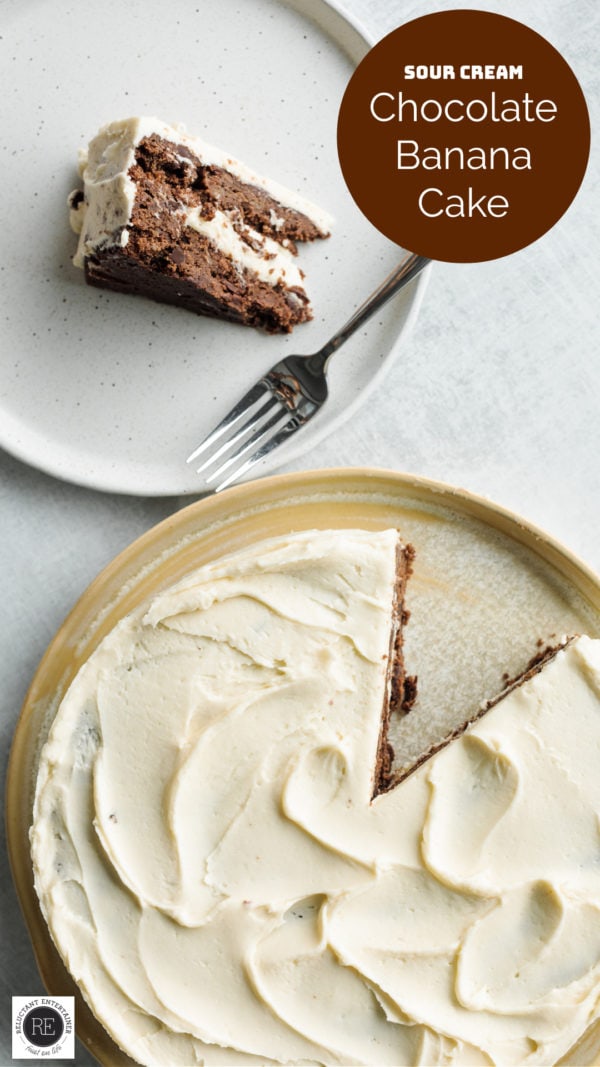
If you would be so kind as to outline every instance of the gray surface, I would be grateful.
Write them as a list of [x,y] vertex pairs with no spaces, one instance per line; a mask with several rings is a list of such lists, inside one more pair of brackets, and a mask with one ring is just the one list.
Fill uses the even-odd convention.
[[[600,265],[599,174],[597,148],[593,146],[589,170],[574,205],[551,232],[527,250],[504,260],[476,266],[436,265],[419,319],[397,362],[353,422],[305,457],[296,469],[344,465],[376,465],[404,470],[460,485],[505,505],[548,531],[595,568],[600,570],[600,388],[597,364]],[[148,500],[105,495],[59,483],[0,452],[0,561],[3,594],[0,605],[2,684],[0,688],[3,770],[19,708],[38,660],[61,620],[98,570],[135,537],[190,499],[174,498]],[[485,8],[523,19],[553,42],[572,64],[586,93],[594,126],[600,100],[597,54],[600,43],[600,6],[593,0],[529,0],[526,7],[518,0],[431,3],[384,0],[352,0],[348,5],[378,37],[410,17],[453,6]],[[0,878],[2,937],[0,1065],[10,1064],[10,996],[43,992],[5,863]],[[94,1061],[80,1048],[76,1062],[83,1065]]]

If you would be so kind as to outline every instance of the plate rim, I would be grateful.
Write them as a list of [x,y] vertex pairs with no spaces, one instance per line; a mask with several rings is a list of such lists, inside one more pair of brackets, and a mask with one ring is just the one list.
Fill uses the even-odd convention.
[[[64,976],[62,990],[66,987],[78,997],[78,1036],[94,1055],[102,1056],[104,1039],[116,1049],[113,1040],[87,1007],[52,941],[35,892],[29,847],[24,848],[24,825],[30,826],[33,781],[24,789],[26,770],[32,767],[31,746],[32,728],[44,719],[43,681],[50,663],[65,645],[76,652],[77,645],[67,639],[71,629],[76,633],[88,603],[96,601],[101,615],[106,605],[104,596],[120,575],[125,589],[141,584],[147,572],[142,557],[166,539],[170,549],[159,554],[156,565],[181,551],[190,542],[185,531],[192,525],[199,538],[215,525],[233,523],[240,515],[260,511],[263,515],[285,506],[286,500],[314,502],[317,495],[361,493],[364,497],[393,497],[437,504],[457,514],[479,521],[529,549],[575,586],[582,598],[600,611],[600,576],[564,544],[511,509],[465,489],[418,475],[380,467],[334,467],[274,475],[230,488],[222,493],[206,496],[179,509],[133,540],[105,565],[84,590],[54,634],[36,668],[21,707],[12,740],[7,771],[5,803],[7,850],[15,889],[42,981],[52,995],[60,993],[55,984],[57,965]],[[135,1062],[119,1050],[120,1059],[111,1054],[111,1067]],[[129,609],[123,601],[116,602],[120,619]],[[87,659],[103,634],[93,636]],[[331,528],[338,528],[334,516]]]

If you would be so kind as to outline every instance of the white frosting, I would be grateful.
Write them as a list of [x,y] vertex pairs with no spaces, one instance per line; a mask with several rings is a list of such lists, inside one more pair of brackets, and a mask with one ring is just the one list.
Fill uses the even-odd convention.
[[370,801],[385,684],[397,537],[395,532],[325,531],[274,539],[201,569],[119,624],[80,670],[61,705],[40,761],[32,838],[36,886],[53,938],[99,1019],[131,1057],[146,1064],[546,1064],[557,1061],[595,1017],[600,990],[600,642],[581,637],[391,792]]
[[288,287],[303,287],[303,274],[294,261],[293,255],[274,240],[261,234],[249,227],[242,224],[242,230],[253,244],[259,245],[260,251],[256,250],[243,239],[238,231],[240,224],[234,225],[228,214],[217,210],[211,219],[203,218],[199,206],[186,212],[186,224],[207,237],[234,261],[254,274],[263,282],[273,285],[281,284]]
[[135,149],[141,140],[154,134],[175,144],[181,144],[190,148],[203,164],[224,167],[243,181],[263,189],[283,206],[303,213],[308,216],[324,236],[330,232],[332,219],[328,214],[305,198],[269,179],[259,175],[243,163],[221,150],[187,134],[183,125],[170,126],[156,118],[135,117],[105,125],[90,143],[88,151],[80,156],[79,168],[84,182],[85,205],[78,209],[75,221],[80,238],[77,251],[73,261],[76,266],[82,267],[87,256],[96,250],[117,245],[125,246],[128,239],[128,227],[135,199],[135,184],[127,174],[135,160]]

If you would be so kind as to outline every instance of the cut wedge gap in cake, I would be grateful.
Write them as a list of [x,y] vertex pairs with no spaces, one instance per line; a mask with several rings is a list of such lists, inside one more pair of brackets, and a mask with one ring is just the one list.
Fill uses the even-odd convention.
[[271,333],[288,332],[297,324],[312,318],[311,303],[304,287],[304,274],[296,262],[297,244],[329,236],[332,217],[305,198],[262,176],[221,150],[187,134],[182,126],[172,127],[154,118],[133,118],[103,126],[82,157],[80,167],[84,190],[75,190],[70,196],[71,225],[80,236],[74,264],[83,268],[89,285],[144,296],[202,314],[261,328]]
[[541,672],[547,664],[555,658],[558,653],[564,649],[576,639],[576,635],[563,638],[559,643],[545,646],[531,658],[521,673],[511,679],[507,679],[502,689],[497,695],[486,700],[474,715],[462,722],[440,740],[429,747],[409,764],[392,766],[387,781],[386,790],[393,789],[400,784],[434,756],[460,737],[497,705],[513,692]]

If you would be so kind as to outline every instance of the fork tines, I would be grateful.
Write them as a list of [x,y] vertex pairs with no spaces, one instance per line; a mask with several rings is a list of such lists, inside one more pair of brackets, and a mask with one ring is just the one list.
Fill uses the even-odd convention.
[[217,492],[241,477],[258,461],[281,442],[298,424],[289,410],[264,380],[260,380],[237,404],[189,456],[187,462],[191,463],[204,454],[205,458],[197,468],[197,473],[204,473],[205,483],[212,484],[228,472],[227,477],[214,487]]

